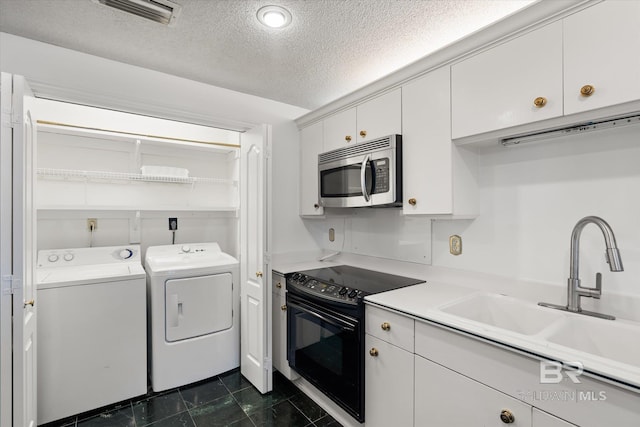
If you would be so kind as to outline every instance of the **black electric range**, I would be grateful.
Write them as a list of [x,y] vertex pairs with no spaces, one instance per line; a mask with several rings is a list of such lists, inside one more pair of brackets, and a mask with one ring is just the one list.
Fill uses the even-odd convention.
[[287,273],[287,358],[291,367],[360,422],[364,422],[364,362],[365,352],[364,333],[365,329],[364,300],[365,296],[425,282],[423,280],[383,273],[344,265]]

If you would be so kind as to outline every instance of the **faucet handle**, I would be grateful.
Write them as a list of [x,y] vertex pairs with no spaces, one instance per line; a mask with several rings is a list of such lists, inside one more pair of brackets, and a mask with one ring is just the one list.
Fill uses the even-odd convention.
[[602,275],[599,271],[596,274],[596,284],[595,291],[592,297],[596,299],[600,299],[602,287]]

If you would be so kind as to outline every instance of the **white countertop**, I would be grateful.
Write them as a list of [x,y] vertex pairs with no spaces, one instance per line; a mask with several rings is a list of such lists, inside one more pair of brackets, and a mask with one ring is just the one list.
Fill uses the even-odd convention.
[[[584,365],[585,372],[604,380],[640,393],[640,361],[636,364],[629,364],[566,347],[547,341],[539,334],[526,335],[464,318],[441,310],[456,301],[482,294],[501,295],[517,299],[520,304],[527,304],[537,308],[537,302],[543,301],[561,304],[566,302],[566,286],[556,286],[552,284],[536,283],[484,274],[349,254],[339,254],[325,261],[317,261],[323,254],[319,253],[314,255],[282,256],[273,261],[272,269],[284,274],[292,272],[338,265],[350,265],[382,272],[424,279],[426,283],[368,296],[364,302],[400,312],[423,321],[432,322],[449,327],[454,331],[538,356],[547,359],[570,362],[579,361]],[[598,301],[595,311],[617,315],[616,326],[631,329],[640,327],[638,297],[609,293],[602,298],[606,302]],[[563,317],[576,317],[587,322],[611,322],[606,320],[544,308],[554,313],[561,313]],[[640,341],[627,342],[626,346],[640,346]],[[584,301],[591,305],[593,301]],[[584,309],[594,309],[589,306]]]

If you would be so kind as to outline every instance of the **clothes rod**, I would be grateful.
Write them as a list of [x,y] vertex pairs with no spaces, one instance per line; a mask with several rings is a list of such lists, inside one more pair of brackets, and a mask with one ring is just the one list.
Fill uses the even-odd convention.
[[37,120],[37,124],[71,128],[93,131],[109,132],[124,135],[138,137],[159,139],[163,140],[185,142],[219,146],[233,148],[240,148],[240,145],[228,143],[209,141],[196,140],[162,136],[158,135],[143,134],[116,130],[90,127],[43,120]]

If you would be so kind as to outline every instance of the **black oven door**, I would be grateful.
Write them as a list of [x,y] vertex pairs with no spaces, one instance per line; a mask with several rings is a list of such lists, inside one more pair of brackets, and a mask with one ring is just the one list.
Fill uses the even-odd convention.
[[364,421],[364,389],[363,352],[362,348],[363,332],[362,324],[358,319],[339,312],[288,292],[287,297],[287,344],[289,365],[304,378],[342,407],[360,422]]

